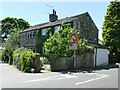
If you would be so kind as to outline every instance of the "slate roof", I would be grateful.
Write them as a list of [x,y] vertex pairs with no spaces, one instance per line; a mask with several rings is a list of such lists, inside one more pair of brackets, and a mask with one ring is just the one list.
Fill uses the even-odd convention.
[[20,33],[25,32],[38,29],[44,28],[48,27],[62,24],[64,22],[65,23],[73,21],[79,17],[83,15],[89,14],[87,13],[89,12],[85,12],[85,13],[73,16],[64,18],[62,19],[57,20],[54,22],[48,22],[35,25],[27,29],[26,29]]

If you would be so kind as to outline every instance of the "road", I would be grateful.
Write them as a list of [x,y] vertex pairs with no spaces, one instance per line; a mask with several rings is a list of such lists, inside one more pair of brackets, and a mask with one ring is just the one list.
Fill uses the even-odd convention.
[[97,70],[80,70],[76,72],[66,72],[68,73],[62,72],[51,72],[33,73],[24,73],[18,70],[12,66],[9,65],[4,63],[0,63],[0,78],[2,82],[1,81],[2,87],[3,88],[118,88],[118,68],[103,69]]

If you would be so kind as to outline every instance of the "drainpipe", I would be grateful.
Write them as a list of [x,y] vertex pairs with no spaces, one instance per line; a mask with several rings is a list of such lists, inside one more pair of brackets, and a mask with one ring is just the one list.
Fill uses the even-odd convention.
[[95,46],[95,67],[97,66],[97,62],[96,64],[97,60],[97,46]]

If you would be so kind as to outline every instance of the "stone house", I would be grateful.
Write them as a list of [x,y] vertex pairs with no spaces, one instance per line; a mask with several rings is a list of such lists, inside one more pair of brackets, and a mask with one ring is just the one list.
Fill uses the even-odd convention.
[[[88,12],[85,12],[85,13],[73,16],[64,18],[62,19],[58,19],[58,15],[57,17],[56,12],[53,8],[53,13],[49,15],[49,22],[38,24],[29,28],[24,30],[25,31],[20,32],[20,43],[21,47],[29,48],[34,50],[36,53],[37,49],[36,45],[37,43],[35,39],[36,34],[37,30],[40,30],[42,36],[45,36],[47,31],[47,28],[51,27],[54,28],[54,32],[57,32],[59,28],[62,23],[72,23],[74,29],[77,34],[78,32],[79,39],[84,38],[86,38],[87,39],[89,43],[97,45],[98,43],[98,29],[95,24]],[[43,47],[39,47],[43,50],[45,48]]]

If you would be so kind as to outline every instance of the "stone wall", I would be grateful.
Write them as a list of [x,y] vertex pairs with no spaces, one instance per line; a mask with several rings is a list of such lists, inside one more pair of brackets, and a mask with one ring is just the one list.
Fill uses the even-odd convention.
[[80,55],[81,54],[77,54],[75,58],[75,68],[74,65],[74,58],[73,57],[67,58],[60,58],[53,56],[50,58],[51,71],[63,71],[77,69],[85,68],[89,68],[94,67],[94,52],[84,52],[84,53]]
[[79,39],[84,38],[85,38],[90,41],[97,43],[98,43],[98,30],[95,24],[92,19],[88,13],[84,14],[86,15],[82,15],[76,19],[73,23],[75,25],[73,25],[75,30],[80,33],[77,35],[79,35]]
[[33,72],[40,72],[41,71],[42,63],[40,60],[40,55],[41,54],[37,53],[36,52],[35,57],[32,62],[32,67],[36,70]]
[[73,57],[67,58],[60,58],[53,56],[50,58],[50,61],[51,71],[64,71],[71,70],[75,67],[72,66],[74,65],[73,62]]
[[76,62],[75,69],[85,68],[94,67],[94,53],[92,52],[84,52],[84,53],[80,55],[76,55],[76,60],[75,58]]
[[[35,50],[35,36],[32,38],[28,38],[28,35],[26,35],[30,32],[29,31],[27,32],[20,33],[20,43],[21,47],[24,47],[29,48]],[[35,32],[34,31],[34,33],[35,33]]]

